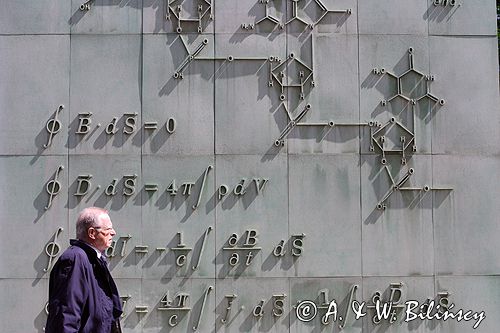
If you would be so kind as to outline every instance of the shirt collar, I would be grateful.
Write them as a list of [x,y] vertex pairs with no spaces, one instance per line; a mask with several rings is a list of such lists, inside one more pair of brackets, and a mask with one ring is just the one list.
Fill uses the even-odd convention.
[[94,250],[95,250],[97,255],[98,259],[102,259],[101,258],[103,255],[99,250],[87,242],[83,241],[81,241],[90,247]]

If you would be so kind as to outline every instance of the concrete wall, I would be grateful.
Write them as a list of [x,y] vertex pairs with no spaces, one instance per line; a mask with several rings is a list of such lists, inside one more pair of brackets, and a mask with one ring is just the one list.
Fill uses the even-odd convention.
[[[117,234],[115,247],[109,250],[112,271],[125,302],[124,332],[262,332],[338,332],[341,324],[346,332],[470,332],[476,320],[404,320],[404,309],[397,308],[397,320],[373,325],[373,306],[362,319],[343,315],[355,299],[371,305],[378,290],[383,301],[398,301],[434,299],[441,304],[487,314],[476,332],[498,332],[500,304],[500,186],[500,108],[494,0],[270,0],[178,0],[96,0],[82,5],[82,0],[4,0],[0,16],[0,164],[1,204],[0,319],[5,333],[43,332],[50,267],[74,236],[76,213],[92,204],[109,209]],[[294,306],[307,299],[319,306],[317,317],[307,323],[298,319]],[[337,322],[323,325],[320,320],[332,298],[340,307]],[[183,310],[177,307],[181,292],[189,294]]]

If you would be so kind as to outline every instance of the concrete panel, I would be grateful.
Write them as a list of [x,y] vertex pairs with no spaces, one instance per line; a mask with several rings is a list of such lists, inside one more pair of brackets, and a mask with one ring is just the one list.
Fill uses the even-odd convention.
[[[0,221],[2,231],[1,242],[4,250],[0,252],[0,278],[38,278],[47,277],[45,269],[50,268],[58,254],[66,247],[68,236],[67,211],[65,207],[67,200],[66,188],[68,176],[67,161],[64,157],[11,157],[1,156],[0,161],[0,182],[2,189],[0,209],[2,217]],[[56,174],[61,164],[65,169]],[[22,240],[12,235],[22,235]],[[51,202],[49,206],[51,196],[47,190],[53,193]],[[48,211],[44,207],[49,207]]]
[[[131,0],[124,2],[113,0],[94,0],[90,1],[80,0],[71,0],[71,17],[69,20],[72,34],[140,34],[142,26],[142,0]],[[89,4],[91,8],[82,10],[80,7]]]
[[322,33],[330,33],[353,34],[357,34],[357,1],[349,0],[307,0],[305,1],[287,1],[287,10],[286,21],[283,22],[288,33],[308,34],[311,30]]
[[320,34],[316,35],[310,34],[306,37],[289,35],[287,44],[289,53],[294,53],[298,60],[304,63],[307,67],[298,65],[298,62],[288,64],[288,77],[292,84],[296,82],[300,83],[300,73],[307,77],[312,69],[312,78],[304,84],[304,100],[300,97],[301,88],[289,88],[288,93],[288,107],[293,117],[297,117],[307,104],[311,104],[311,108],[303,118],[298,122],[303,124],[296,127],[287,137],[289,153],[322,153],[359,152],[359,130],[359,99],[359,91],[357,57],[358,51],[358,41],[356,37]]
[[[455,319],[451,318],[446,321],[442,320],[436,322],[436,332],[470,331],[479,332],[493,332],[497,329],[499,322],[498,317],[494,314],[498,313],[500,306],[499,300],[500,280],[498,276],[463,276],[461,277],[436,277],[436,291],[449,291],[449,312],[458,314],[460,309],[462,309],[462,320],[458,321],[459,316]],[[479,314],[484,311],[484,319],[479,321]],[[464,316],[468,311],[472,311],[467,317],[471,320],[465,320]],[[451,304],[456,305],[451,308]],[[474,328],[477,323],[479,325]]]
[[499,250],[498,242],[499,232],[498,223],[499,209],[497,204],[500,197],[500,192],[498,188],[500,161],[499,157],[475,156],[435,156],[433,163],[433,173],[434,183],[438,182],[453,187],[453,191],[442,191],[435,193],[433,197],[435,238],[436,273],[457,275],[466,274],[498,274],[500,270],[500,263],[494,258]]
[[474,39],[470,38],[430,37],[430,55],[433,60],[431,71],[436,75],[440,82],[446,82],[446,85],[434,85],[436,94],[445,96],[446,104],[436,115],[433,120],[433,153],[447,153],[498,154],[500,149],[497,143],[500,139],[500,103],[497,71],[491,69],[498,67],[497,46],[496,38],[488,38]]
[[[269,277],[284,276],[288,274],[289,265],[278,265],[273,254],[273,249],[282,240],[288,240],[288,210],[287,161],[285,157],[278,156],[271,160],[263,160],[258,156],[244,155],[234,156],[216,156],[216,185],[219,189],[212,199],[216,202],[216,263],[217,277],[223,278],[230,276],[235,278],[248,276],[257,277],[264,276]],[[237,234],[237,240],[233,247],[242,249],[235,250],[223,248],[232,248],[230,241],[232,234]],[[223,184],[227,186],[227,194],[219,200],[220,188]],[[236,258],[235,252],[239,260],[234,259],[234,265],[230,265],[230,258]],[[244,190],[244,194],[240,195],[235,194]],[[259,184],[260,193],[256,189]],[[245,247],[244,243],[250,244]],[[250,264],[246,266],[248,260]]]
[[36,332],[43,333],[47,317],[45,310],[45,306],[47,301],[48,285],[48,281],[44,279],[35,283],[29,279],[0,279],[0,303],[2,310],[0,316],[2,323],[2,331],[15,333]]
[[[352,301],[362,302],[362,287],[360,278],[310,278],[308,279],[292,279],[290,283],[290,303],[294,308],[291,309],[290,316],[290,332],[319,332],[323,330],[330,332],[356,332],[360,333],[362,330],[362,324],[361,319],[356,320],[351,308]],[[303,301],[310,301],[314,303],[317,309],[316,316],[312,318],[304,314],[301,321],[297,316],[297,311],[295,306]],[[337,317],[330,316],[328,324],[323,324],[322,319],[328,311],[328,306],[333,303],[337,305]],[[305,306],[299,306],[302,311],[308,308]],[[339,326],[343,326],[341,330]]]
[[[190,332],[194,331],[205,332],[215,331],[215,281],[210,279],[160,279],[148,280],[144,279],[142,283],[143,292],[141,305],[148,306],[148,313],[142,315],[141,322],[143,327],[142,332]],[[184,293],[188,295],[183,306],[179,306],[180,298],[179,293]],[[163,300],[172,302],[170,308]],[[169,321],[177,323],[173,326],[169,325]],[[190,308],[183,310],[179,310],[179,308]],[[177,316],[173,319],[169,319],[173,316]]]
[[[363,319],[363,332],[387,332],[391,333],[398,332],[435,332],[435,329],[431,322],[418,319],[406,322],[406,307],[405,302],[410,301],[416,301],[419,305],[423,304],[428,298],[435,299],[434,280],[432,277],[381,277],[375,278],[363,278],[363,299],[366,303],[364,308],[367,314]],[[396,315],[395,320],[391,324],[390,319],[383,319],[377,324],[374,323],[374,316],[377,321],[376,310],[373,306],[374,304],[374,296],[377,291],[380,295],[379,299],[381,304],[390,301],[392,292],[393,309]]]
[[359,3],[358,13],[359,29],[359,34],[376,34],[427,35],[428,31],[428,23],[424,16],[427,10],[427,0],[393,0],[385,1],[383,7],[378,0],[367,0]]
[[70,27],[68,21],[70,14],[70,2],[66,0],[43,0],[34,2],[29,0],[21,0],[17,1],[7,1],[3,2],[3,8],[0,14],[0,34],[58,34],[69,33]]
[[69,162],[70,167],[69,176],[69,191],[68,205],[70,209],[69,220],[71,238],[75,238],[75,223],[79,212],[84,208],[90,206],[102,207],[108,210],[116,233],[115,253],[111,250],[107,253],[110,258],[110,269],[115,277],[130,278],[140,277],[142,273],[141,265],[146,261],[146,254],[137,252],[134,246],[143,245],[143,241],[140,206],[142,201],[141,182],[141,165],[139,156],[116,156],[111,160],[105,157],[80,155],[70,157]]
[[127,333],[132,332],[136,332],[141,330],[141,320],[143,316],[135,311],[135,307],[143,304],[142,299],[142,284],[140,279],[130,279],[114,278],[116,284],[122,301],[122,305],[123,313],[121,319],[121,323],[122,331]]
[[[409,131],[404,130],[398,125],[385,127],[383,133],[388,139],[385,145],[389,149],[401,149],[400,136],[406,136],[408,140],[414,136],[417,152],[430,152],[432,132],[431,120],[437,112],[448,105],[442,106],[425,96],[429,93],[439,99],[447,98],[443,91],[435,92],[437,86],[444,87],[449,85],[445,79],[440,76],[426,89],[428,83],[423,75],[437,74],[429,72],[428,38],[413,36],[360,36],[360,55],[359,66],[361,90],[360,101],[360,118],[361,122],[377,121],[382,126],[386,126],[392,117]],[[361,151],[365,153],[370,152],[370,145],[375,145],[371,141],[371,133],[376,133],[379,128],[364,126],[362,132]],[[410,48],[412,48],[413,67],[415,71],[411,71]],[[385,74],[374,74],[374,69],[381,72],[385,71]],[[407,153],[412,153],[412,144],[407,149]],[[416,100],[415,104],[410,103],[411,98]],[[380,154],[380,149],[376,148],[375,153]],[[398,80],[401,84],[401,90],[398,89]]]
[[357,169],[360,160],[357,155],[316,156],[289,156],[290,208],[290,235],[305,233],[303,254],[294,260],[293,272],[294,276],[352,276],[361,274],[361,226],[360,221],[361,215],[359,201],[359,173]]
[[[406,166],[401,166],[398,157],[388,157],[386,167],[381,165],[379,157],[372,156],[361,156],[361,179],[362,229],[362,236],[363,274],[367,276],[376,275],[431,275],[434,271],[434,251],[432,221],[432,196],[433,188],[442,184],[440,179],[436,179],[433,184],[431,161],[431,157],[418,155],[411,158]],[[402,182],[411,170],[415,170],[406,182]],[[425,185],[429,186],[428,192],[423,190]],[[390,190],[398,186],[401,190]]]
[[217,281],[216,299],[216,331],[221,332],[281,332],[288,331],[288,324],[290,317],[289,282],[287,279],[266,279],[264,284],[262,279],[245,278],[238,280],[221,280]]
[[487,1],[478,0],[472,1],[456,1],[428,0],[428,8],[424,16],[429,22],[429,35],[485,35],[494,36],[496,33],[495,16],[495,2],[491,0]]
[[[221,59],[216,62],[215,103],[215,122],[216,154],[275,154],[285,151],[274,145],[275,140],[279,137],[281,130],[286,124],[286,116],[282,109],[282,104],[279,98],[281,93],[278,86],[269,87],[269,56],[285,59],[286,55],[286,39],[284,34],[271,35],[219,34],[216,38],[216,57]],[[260,58],[252,60],[242,58],[255,57]],[[233,56],[233,61],[226,60],[229,56]]]
[[[142,216],[144,233],[144,243],[150,246],[147,260],[142,264],[143,276],[148,278],[195,277],[215,277],[215,268],[213,264],[215,256],[215,216],[213,196],[215,192],[214,183],[215,179],[214,160],[212,156],[188,157],[179,157],[175,159],[168,157],[153,156],[155,157],[144,157],[142,162],[144,183]],[[158,191],[145,191],[147,184],[158,184]],[[177,192],[169,191],[169,186],[174,182]]]
[[[201,32],[206,33],[213,33],[214,29],[215,8],[213,4],[215,0],[207,1],[190,0],[182,1],[170,1],[172,4],[169,11],[167,1],[159,0],[143,0],[143,19],[144,23],[143,28],[143,33],[177,33],[179,27],[181,28],[180,32],[186,34],[199,33],[198,27],[201,27]],[[177,12],[177,5],[181,5],[181,12]],[[198,5],[202,5],[201,12],[198,12]],[[212,2],[212,7],[207,3]],[[167,14],[169,17],[167,20]]]
[[241,1],[221,0],[217,0],[214,5],[215,11],[215,33],[236,34],[260,34],[285,32],[284,25],[286,19],[285,16],[287,0],[280,0],[263,3],[257,0],[245,0]]
[[[71,154],[111,154],[140,153],[142,144],[141,119],[141,69],[140,60],[141,40],[140,36],[121,35],[119,36],[73,36],[71,44],[71,102],[69,136],[69,149]],[[82,122],[89,112],[92,113],[89,126],[81,126]],[[88,134],[77,134],[86,130]],[[117,124],[113,128],[112,123]]]
[[[3,120],[0,124],[0,154],[29,154],[33,155],[50,154],[63,154],[67,152],[64,146],[67,136],[63,128],[68,125],[69,109],[69,49],[70,45],[69,36],[3,36],[0,40],[0,56],[2,60],[0,67],[0,71],[2,79],[0,85],[0,107],[3,111]],[[60,132],[51,136],[53,140],[49,143],[49,132],[46,126],[49,121],[57,115],[58,122],[50,122],[48,128],[53,132]],[[60,105],[65,105],[64,109],[58,112]]]
[[[185,155],[214,153],[214,64],[213,60],[202,60],[194,59],[181,71],[182,66],[199,47],[204,47],[197,57],[214,58],[214,40],[212,35],[186,35],[169,34],[165,35],[144,35],[143,72],[143,106],[144,154],[181,154]],[[158,129],[145,129],[146,122],[157,122]],[[183,75],[183,79],[173,77],[178,70]],[[207,44],[202,44],[206,38]],[[188,49],[183,45],[184,41]]]

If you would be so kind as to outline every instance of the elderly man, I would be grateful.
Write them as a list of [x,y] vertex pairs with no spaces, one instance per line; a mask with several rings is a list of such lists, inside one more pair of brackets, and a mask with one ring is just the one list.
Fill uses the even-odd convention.
[[71,246],[62,254],[50,273],[48,317],[45,332],[50,333],[100,333],[121,332],[119,319],[122,312],[120,298],[115,284],[107,267],[106,259],[103,253],[112,243],[112,238],[116,234],[107,211],[96,207],[85,208],[79,215],[76,224],[76,240],[70,240]]

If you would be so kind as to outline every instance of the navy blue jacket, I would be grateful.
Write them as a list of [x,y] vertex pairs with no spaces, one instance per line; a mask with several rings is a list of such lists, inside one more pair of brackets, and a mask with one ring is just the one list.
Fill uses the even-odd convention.
[[110,333],[112,323],[119,318],[122,312],[121,303],[116,286],[109,272],[106,263],[99,259],[95,250],[84,242],[77,240],[70,240],[71,245],[60,257],[54,266],[50,274],[48,315],[45,333]]

